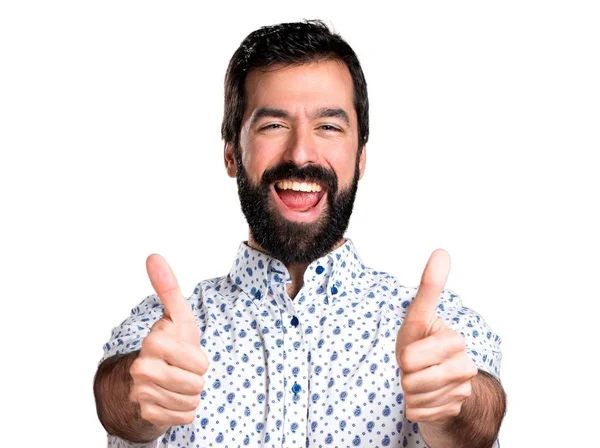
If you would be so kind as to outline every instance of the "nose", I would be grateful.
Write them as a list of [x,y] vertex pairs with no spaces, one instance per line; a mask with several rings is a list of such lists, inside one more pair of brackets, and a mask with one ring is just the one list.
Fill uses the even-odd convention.
[[286,150],[283,157],[286,162],[293,162],[296,166],[301,167],[308,164],[316,164],[318,161],[318,153],[315,138],[311,130],[310,124],[306,122],[298,123],[297,124],[289,135],[291,135],[286,143]]

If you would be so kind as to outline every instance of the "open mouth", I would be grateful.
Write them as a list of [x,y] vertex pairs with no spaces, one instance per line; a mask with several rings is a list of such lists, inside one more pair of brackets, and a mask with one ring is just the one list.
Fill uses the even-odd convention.
[[315,218],[320,212],[325,202],[325,197],[328,189],[322,184],[315,182],[300,181],[292,179],[287,179],[275,182],[272,186],[272,189],[275,200],[282,213],[289,219],[300,221],[309,221]]

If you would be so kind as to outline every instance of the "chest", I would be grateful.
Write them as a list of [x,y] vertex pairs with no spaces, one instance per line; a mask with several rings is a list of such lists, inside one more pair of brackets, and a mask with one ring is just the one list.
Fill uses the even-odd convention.
[[[398,322],[389,318],[384,304],[376,300],[346,301],[340,300],[328,305],[319,301],[288,304],[274,300],[261,304],[236,302],[236,306],[221,306],[208,322],[202,337],[202,344],[210,363],[196,419],[185,439],[194,446],[303,446],[307,444],[341,446],[397,446],[418,439],[418,429],[404,418],[404,406],[399,374],[394,354]],[[186,428],[172,430],[176,440],[183,438]]]

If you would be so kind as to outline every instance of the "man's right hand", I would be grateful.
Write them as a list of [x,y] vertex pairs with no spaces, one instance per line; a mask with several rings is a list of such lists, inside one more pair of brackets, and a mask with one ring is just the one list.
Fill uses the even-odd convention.
[[139,403],[142,418],[165,431],[172,426],[188,424],[194,420],[204,383],[203,375],[208,367],[208,359],[200,347],[200,334],[194,314],[182,295],[175,276],[166,261],[158,254],[148,256],[146,263],[147,271],[153,287],[164,306],[164,316],[154,324],[150,332],[144,340],[139,355],[131,365],[130,372],[133,382],[129,396],[131,401]]

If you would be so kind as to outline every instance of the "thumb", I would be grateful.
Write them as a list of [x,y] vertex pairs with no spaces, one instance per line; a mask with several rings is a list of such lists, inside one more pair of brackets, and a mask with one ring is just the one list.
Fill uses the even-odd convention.
[[418,340],[425,338],[429,334],[432,327],[437,318],[436,310],[438,306],[439,298],[444,288],[449,274],[450,266],[450,257],[447,251],[442,249],[438,249],[433,252],[428,261],[424,270],[418,290],[417,295],[409,307],[406,315],[399,332],[397,344],[401,348]]
[[191,324],[196,326],[195,317],[190,307],[184,298],[182,294],[175,276],[169,265],[163,257],[157,254],[151,254],[146,261],[146,266],[149,278],[154,289],[161,301],[164,307],[164,313],[163,317],[170,320],[176,324],[188,325]]

